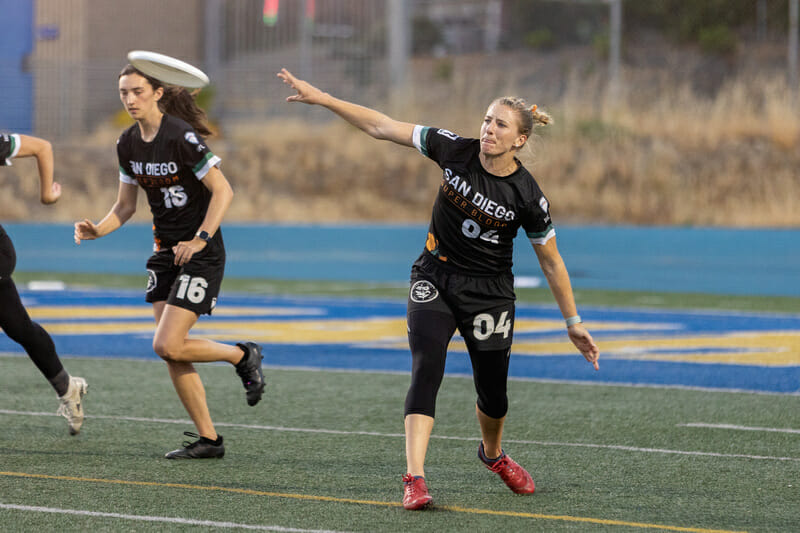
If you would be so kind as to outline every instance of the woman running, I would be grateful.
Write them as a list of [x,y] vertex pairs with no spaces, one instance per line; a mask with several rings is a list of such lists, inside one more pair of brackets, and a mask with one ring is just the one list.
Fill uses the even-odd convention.
[[196,427],[198,433],[184,432],[187,436],[198,439],[164,455],[169,459],[220,458],[224,455],[223,437],[216,432],[209,413],[203,384],[192,363],[222,361],[231,363],[244,384],[248,405],[255,405],[261,398],[265,386],[261,366],[261,347],[253,342],[240,343],[235,346],[189,337],[189,333],[201,314],[210,314],[215,306],[224,272],[225,252],[220,225],[234,193],[219,168],[220,159],[209,150],[202,135],[210,134],[203,112],[185,89],[164,84],[127,64],[119,76],[119,96],[126,110],[136,123],[120,135],[117,148],[120,169],[118,199],[108,214],[96,224],[88,219],[75,223],[74,242],[100,238],[120,228],[135,213],[138,187],[145,190],[153,217],[154,231],[154,253],[147,262],[148,280],[145,299],[153,305],[156,327],[153,343],[154,351],[166,362],[175,390]]
[[277,76],[297,92],[286,100],[323,106],[374,138],[416,148],[443,168],[443,179],[434,205],[425,248],[412,267],[407,313],[408,336],[412,357],[411,384],[405,401],[405,425],[407,472],[403,477],[405,509],[422,509],[432,502],[424,477],[424,462],[434,422],[436,396],[444,374],[447,346],[457,328],[465,340],[471,360],[477,396],[476,412],[482,435],[477,457],[492,471],[498,473],[507,486],[517,494],[534,493],[535,485],[529,473],[502,451],[501,438],[508,405],[506,390],[515,311],[512,266],[513,240],[520,226],[525,230],[566,323],[568,336],[589,363],[598,369],[599,350],[578,315],[566,267],[558,251],[548,203],[538,184],[516,157],[536,126],[550,123],[550,117],[518,98],[500,98],[491,103],[483,118],[479,139],[463,138],[448,131],[396,121],[382,113],[334,97],[297,78],[284,68]]
[[[9,337],[23,347],[32,361],[53,387],[61,401],[57,412],[68,420],[70,434],[75,435],[79,433],[84,420],[83,397],[87,391],[87,384],[84,378],[70,376],[61,363],[50,335],[38,324],[32,321],[22,303],[16,287],[11,277],[16,265],[16,254],[12,241],[0,225],[0,326]],[[34,136],[15,134],[0,135],[0,166],[9,166],[14,157],[36,157],[40,180],[40,202],[46,205],[55,203],[61,197],[61,185],[53,180],[54,160],[51,144],[45,140]]]

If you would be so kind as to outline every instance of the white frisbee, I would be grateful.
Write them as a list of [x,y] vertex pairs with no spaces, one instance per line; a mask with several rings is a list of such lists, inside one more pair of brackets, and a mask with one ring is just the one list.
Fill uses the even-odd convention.
[[209,84],[210,80],[206,74],[201,70],[185,62],[169,56],[153,52],[140,50],[129,51],[127,57],[130,64],[143,73],[165,83],[190,88],[202,88]]

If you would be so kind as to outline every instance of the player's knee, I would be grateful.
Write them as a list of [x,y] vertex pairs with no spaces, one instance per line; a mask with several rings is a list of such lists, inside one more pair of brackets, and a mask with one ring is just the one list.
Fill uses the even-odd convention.
[[153,349],[157,355],[166,361],[181,361],[181,358],[183,343],[177,343],[169,340],[156,337],[153,342]]

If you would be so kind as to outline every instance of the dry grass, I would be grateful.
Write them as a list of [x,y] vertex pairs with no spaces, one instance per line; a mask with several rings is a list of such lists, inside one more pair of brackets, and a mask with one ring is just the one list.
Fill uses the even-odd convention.
[[[469,137],[477,134],[484,107],[497,95],[521,94],[553,114],[557,122],[540,133],[521,156],[550,199],[556,221],[658,225],[769,226],[800,226],[800,152],[796,149],[800,133],[800,118],[780,70],[734,69],[723,77],[711,96],[694,86],[693,72],[704,72],[701,58],[663,56],[659,69],[635,65],[648,62],[633,57],[623,74],[626,82],[615,100],[606,95],[603,65],[586,50],[571,50],[535,61],[519,56],[450,58],[450,78],[438,79],[442,60],[420,60],[415,63],[413,87],[379,108],[402,120],[447,128]],[[223,170],[237,192],[227,220],[274,222],[426,222],[441,175],[435,165],[410,149],[372,140],[343,122],[292,119],[228,127],[223,138],[211,139],[212,148],[223,157]],[[59,220],[102,217],[115,200],[117,182],[114,143],[119,128],[105,128],[77,145],[56,144],[58,176],[66,186],[64,200],[50,210],[37,205],[35,165],[23,160],[0,173],[4,194],[0,209],[4,220],[38,219]],[[136,219],[148,220],[148,211],[143,202]]]

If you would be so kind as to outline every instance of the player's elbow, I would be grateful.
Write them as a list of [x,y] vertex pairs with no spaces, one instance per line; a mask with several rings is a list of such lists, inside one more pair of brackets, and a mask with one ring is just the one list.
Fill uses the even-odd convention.
[[38,144],[36,154],[52,154],[52,145],[49,140],[41,139]]
[[34,156],[40,163],[48,158],[52,159],[53,150],[52,145],[48,140],[42,139],[37,138],[36,141],[32,147],[32,152]]

